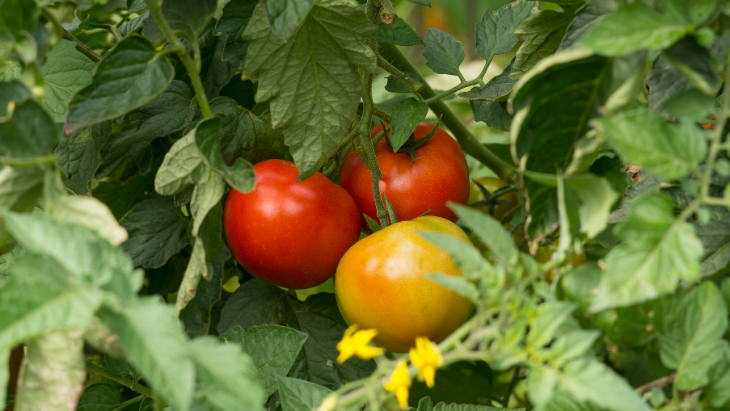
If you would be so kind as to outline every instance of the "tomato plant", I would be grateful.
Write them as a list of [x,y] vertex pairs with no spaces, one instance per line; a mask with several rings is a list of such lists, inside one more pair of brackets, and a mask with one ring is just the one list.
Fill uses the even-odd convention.
[[[462,204],[466,203],[469,195],[468,170],[464,154],[457,143],[443,130],[437,129],[427,142],[414,150],[414,155],[404,152],[395,152],[387,145],[388,137],[384,137],[374,146],[374,153],[383,176],[378,182],[383,202],[386,196],[391,203],[398,220],[411,220],[425,213],[455,221],[457,216],[445,205],[449,201]],[[353,196],[361,212],[375,220],[378,216],[372,188],[372,174],[367,164],[353,147],[347,154],[342,163],[338,183]],[[416,144],[433,130],[434,126],[427,123],[420,123],[415,127],[413,140]],[[370,138],[375,138],[389,124],[381,124],[370,128]],[[363,228],[368,226],[363,216]]]
[[730,408],[730,153],[728,119],[730,115],[730,7],[727,0],[514,0],[0,0],[0,407],[8,411],[139,410],[213,411],[460,410],[718,411]]
[[419,233],[438,233],[457,238],[468,245],[469,239],[459,227],[440,217],[425,216],[391,225],[361,240],[346,252],[337,268],[335,292],[341,313],[348,324],[356,324],[363,328],[377,330],[375,344],[393,352],[407,352],[414,344],[417,336],[423,336],[439,342],[466,321],[473,309],[473,303],[467,298],[447,289],[425,277],[431,273],[441,273],[451,276],[462,276],[461,271],[447,253],[421,237]]
[[281,287],[298,289],[314,287],[324,282],[333,275],[342,256],[359,238],[359,219],[357,207],[351,197],[341,188],[319,173],[301,182],[296,182],[298,171],[293,163],[282,160],[266,160],[254,166],[256,174],[256,184],[254,190],[245,194],[233,189],[227,199],[224,214],[224,227],[228,245],[233,255],[245,270],[257,277]]

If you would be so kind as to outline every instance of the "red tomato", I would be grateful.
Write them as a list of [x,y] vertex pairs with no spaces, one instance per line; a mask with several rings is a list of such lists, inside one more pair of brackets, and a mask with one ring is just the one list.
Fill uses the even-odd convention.
[[[430,210],[428,215],[441,217],[455,222],[458,218],[445,204],[449,201],[465,205],[469,197],[470,184],[466,159],[458,144],[445,131],[438,129],[429,141],[415,151],[415,163],[407,152],[395,153],[389,149],[384,138],[375,145],[376,158],[384,177],[380,181],[380,192],[387,195],[400,221],[411,220]],[[355,150],[351,149],[344,159],[340,173],[339,184],[351,194],[361,212],[378,221],[372,188],[371,172]],[[416,140],[424,137],[435,127],[431,124],[421,123],[416,127],[415,134]],[[375,136],[384,129],[380,124],[370,129],[371,137]],[[364,217],[361,224],[367,228]]]
[[224,225],[227,242],[233,255],[246,271],[263,280],[285,288],[302,289],[316,286],[330,278],[335,272],[340,259],[350,246],[358,240],[360,232],[359,215],[356,204],[347,192],[320,173],[300,182],[295,182],[299,175],[296,166],[292,162],[281,160],[267,160],[255,165],[256,183],[254,190],[246,194],[233,189],[228,196],[224,213]]

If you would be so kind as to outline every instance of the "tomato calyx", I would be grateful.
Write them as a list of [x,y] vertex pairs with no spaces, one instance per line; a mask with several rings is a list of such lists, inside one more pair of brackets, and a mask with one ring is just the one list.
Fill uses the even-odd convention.
[[488,207],[489,213],[490,215],[494,215],[495,206],[503,204],[514,205],[514,203],[500,198],[504,195],[517,190],[513,187],[509,186],[505,186],[491,192],[475,179],[473,181],[481,192],[484,198],[484,199],[467,205],[473,207],[480,207],[484,206]]

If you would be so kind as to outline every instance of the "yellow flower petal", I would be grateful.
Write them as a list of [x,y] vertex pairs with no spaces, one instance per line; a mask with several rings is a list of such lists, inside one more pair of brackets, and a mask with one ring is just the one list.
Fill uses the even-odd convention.
[[384,352],[381,348],[373,347],[367,344],[377,335],[377,331],[373,329],[367,330],[359,330],[359,325],[352,325],[346,329],[342,339],[337,345],[337,348],[340,353],[337,360],[341,363],[355,355],[363,359],[368,360],[376,356],[382,355]]
[[402,409],[407,409],[408,407],[408,398],[409,394],[408,389],[407,387],[400,386],[396,391],[396,397],[401,408]]
[[419,375],[419,381],[425,381],[427,386],[431,389],[435,383],[435,378],[436,368],[432,366],[425,366],[420,370]]
[[360,359],[368,360],[381,355],[385,352],[382,348],[374,347],[367,345],[364,346],[359,348],[356,354]]

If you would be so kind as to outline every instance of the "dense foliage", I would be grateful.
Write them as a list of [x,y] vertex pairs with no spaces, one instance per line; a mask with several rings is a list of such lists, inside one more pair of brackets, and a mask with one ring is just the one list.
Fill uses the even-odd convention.
[[[730,408],[730,213],[730,161],[727,131],[730,97],[723,86],[730,77],[730,4],[725,0],[555,0],[551,3],[521,0],[485,12],[473,30],[475,50],[467,50],[453,35],[430,27],[423,38],[397,14],[390,0],[0,0],[0,365],[0,389],[0,404],[14,404],[16,410],[322,410],[399,409],[405,400],[418,411],[557,410],[718,410]],[[510,185],[480,195],[478,207],[450,205],[477,248],[436,232],[421,235],[451,255],[464,277],[430,273],[427,278],[471,300],[476,308],[470,319],[436,346],[422,340],[410,356],[357,346],[331,292],[285,290],[250,276],[232,257],[223,232],[223,210],[229,190],[251,191],[257,178],[252,165],[268,159],[293,160],[302,180],[321,172],[336,183],[344,156],[353,145],[373,173],[373,198],[381,198],[370,127],[389,125],[391,150],[409,150],[414,129],[427,118],[453,134],[473,168],[488,169]],[[457,87],[435,91],[401,50],[422,45],[429,70],[459,79]],[[479,141],[446,101],[456,94],[472,108],[469,114],[505,138]],[[379,202],[368,227],[376,230],[398,220],[389,201]],[[461,74],[465,53],[484,58],[483,70],[472,80]],[[373,79],[386,72],[388,99],[373,103]],[[500,74],[483,81],[494,58],[501,55],[515,56]],[[507,199],[517,199],[517,207],[490,217]],[[430,0],[410,0],[417,7],[430,7]]]

